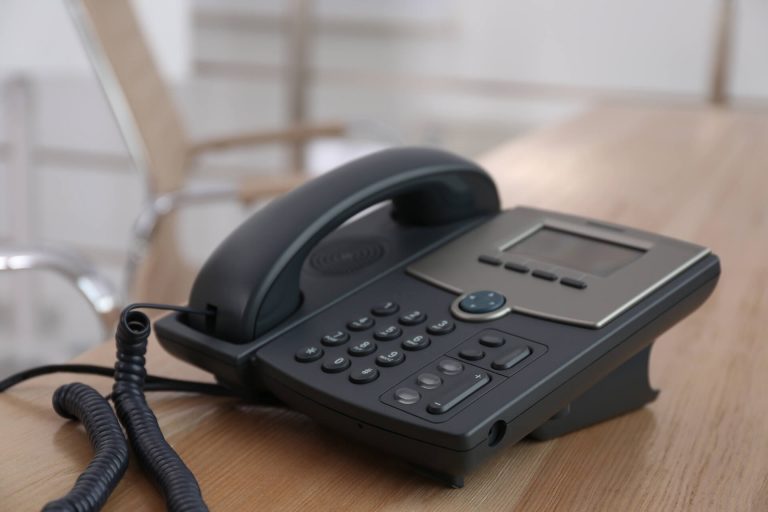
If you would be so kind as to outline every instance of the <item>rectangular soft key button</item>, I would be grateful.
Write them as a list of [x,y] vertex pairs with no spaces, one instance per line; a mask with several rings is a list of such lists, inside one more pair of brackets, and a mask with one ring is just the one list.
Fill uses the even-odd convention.
[[465,372],[460,381],[456,382],[440,396],[438,396],[428,405],[427,410],[430,414],[443,414],[449,411],[458,404],[490,382],[490,378],[488,374],[480,370]]
[[505,354],[497,358],[492,362],[491,367],[496,370],[508,370],[523,360],[531,354],[531,349],[527,346],[522,346],[522,345],[514,348]]

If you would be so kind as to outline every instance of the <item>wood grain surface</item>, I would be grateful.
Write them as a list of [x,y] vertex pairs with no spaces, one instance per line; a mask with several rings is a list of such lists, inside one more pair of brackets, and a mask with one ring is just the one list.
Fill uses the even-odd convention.
[[[713,109],[633,108],[607,106],[502,147],[481,159],[497,180],[505,205],[525,204],[604,219],[689,240],[711,247],[722,259],[723,274],[715,294],[696,313],[661,337],[652,352],[651,382],[662,391],[657,401],[640,411],[549,442],[525,441],[502,451],[468,478],[465,489],[450,490],[408,471],[396,461],[345,440],[291,411],[242,405],[231,399],[164,393],[151,395],[150,401],[169,440],[199,478],[206,499],[213,510],[608,510],[667,510],[768,511],[768,117],[762,114]],[[109,389],[108,379],[55,376],[29,381],[0,396],[0,510],[35,510],[66,491],[92,455],[87,439],[79,425],[60,419],[51,409],[50,397],[57,384],[77,380],[93,383],[101,390]],[[128,473],[105,510],[162,510],[162,500],[132,462]],[[149,371],[186,378],[207,378],[199,371],[172,359],[154,345],[149,354]],[[105,343],[77,360],[111,364],[114,348]]]

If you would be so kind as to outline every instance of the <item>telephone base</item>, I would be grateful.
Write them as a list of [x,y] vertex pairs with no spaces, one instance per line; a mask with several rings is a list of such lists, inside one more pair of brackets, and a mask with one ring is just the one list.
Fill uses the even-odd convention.
[[530,433],[528,437],[537,440],[549,440],[624,414],[640,408],[655,399],[659,392],[650,386],[648,375],[649,358],[652,345],[650,345],[617,368],[540,426]]
[[422,466],[415,464],[409,464],[409,467],[415,472],[440,483],[452,488],[457,489],[463,488],[465,484],[464,475],[457,475],[438,471]]

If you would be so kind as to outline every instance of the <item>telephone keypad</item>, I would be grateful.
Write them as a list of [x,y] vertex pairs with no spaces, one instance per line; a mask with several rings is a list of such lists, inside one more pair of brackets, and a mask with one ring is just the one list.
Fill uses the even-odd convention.
[[403,332],[401,328],[396,325],[390,325],[378,330],[374,333],[374,337],[378,340],[383,341],[388,341],[396,339],[401,336]]
[[369,316],[363,316],[355,320],[350,321],[346,326],[351,330],[357,332],[367,330],[375,325],[374,319]]
[[406,350],[412,351],[416,351],[421,350],[427,348],[430,344],[430,338],[425,335],[420,334],[410,337],[402,342],[401,346]]
[[432,324],[427,327],[427,333],[434,335],[443,335],[447,334],[451,332],[455,329],[455,323],[449,320],[443,319],[437,322]]
[[376,351],[377,345],[373,342],[369,340],[364,340],[352,346],[347,350],[350,355],[359,357],[364,356],[371,354]]
[[315,361],[321,358],[324,353],[322,349],[318,347],[314,346],[307,346],[299,350],[295,355],[295,359],[299,362],[306,363]]
[[401,364],[405,361],[405,354],[401,351],[396,350],[392,350],[392,351],[378,355],[376,359],[377,365],[384,367],[392,367]]
[[382,303],[375,306],[371,309],[371,313],[376,316],[387,316],[395,314],[399,311],[399,306],[396,302],[388,301]]
[[334,359],[330,359],[325,361],[322,365],[322,370],[328,373],[337,373],[341,372],[345,370],[351,366],[350,360],[345,357],[341,356]]
[[426,314],[419,310],[413,310],[408,313],[404,314],[399,318],[399,322],[403,325],[408,326],[412,326],[420,324],[424,322],[427,318]]
[[372,382],[376,380],[379,376],[379,371],[374,367],[366,367],[359,370],[354,371],[350,374],[349,379],[352,383],[359,384],[364,384]]
[[344,331],[339,330],[328,334],[322,337],[321,341],[323,345],[330,346],[336,346],[341,345],[347,342],[350,338],[349,334]]

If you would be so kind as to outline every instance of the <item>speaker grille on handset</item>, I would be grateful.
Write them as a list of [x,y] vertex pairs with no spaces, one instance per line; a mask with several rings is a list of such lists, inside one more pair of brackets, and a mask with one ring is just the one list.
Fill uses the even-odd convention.
[[339,275],[353,273],[374,263],[384,256],[386,250],[384,244],[377,238],[362,238],[358,237],[330,241],[319,246],[310,256],[310,266],[321,274],[330,275]]

